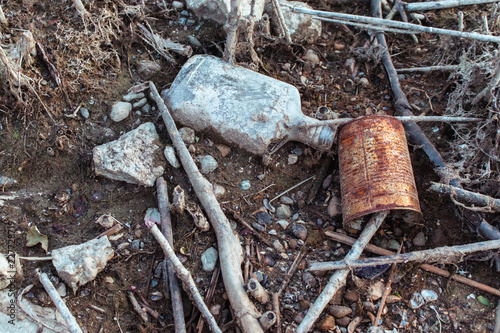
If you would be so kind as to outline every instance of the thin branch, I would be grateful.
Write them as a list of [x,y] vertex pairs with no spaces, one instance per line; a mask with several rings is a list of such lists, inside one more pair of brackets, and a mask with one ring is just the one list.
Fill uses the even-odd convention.
[[500,0],[446,0],[442,1],[420,2],[410,3],[406,4],[405,7],[407,11],[423,11],[441,9],[457,7],[462,6],[472,5],[485,4],[499,2]]
[[481,34],[474,32],[462,32],[453,30],[422,26],[417,24],[395,21],[378,18],[355,15],[341,13],[321,11],[294,7],[290,5],[285,5],[290,7],[293,12],[298,12],[313,15],[314,18],[323,20],[328,19],[334,19],[348,25],[354,23],[360,23],[369,24],[381,28],[387,27],[399,29],[407,31],[407,33],[419,33],[424,32],[477,40],[488,42],[500,43],[500,37]]
[[170,260],[179,278],[183,281],[185,290],[193,297],[194,303],[206,320],[212,331],[218,333],[222,333],[221,329],[219,328],[215,319],[204,302],[202,297],[198,290],[194,281],[190,273],[182,264],[175,254],[175,253],[168,241],[156,225],[151,226],[147,225],[151,233],[155,237],[162,248],[165,254]]
[[[309,332],[317,319],[337,291],[343,286],[350,271],[347,269],[334,273],[320,295],[309,309],[306,315],[296,330],[297,333],[304,333]],[[363,230],[358,239],[345,258],[350,260],[359,258],[364,249],[383,222],[389,211],[383,211],[374,214]]]
[[397,73],[421,72],[444,71],[456,71],[460,69],[460,65],[445,65],[443,66],[434,66],[422,67],[408,68],[396,69]]
[[270,203],[284,195],[290,191],[307,182],[316,177],[314,176],[312,176],[308,178],[291,187],[278,195],[269,201],[269,203]]
[[500,212],[500,199],[493,198],[489,196],[482,194],[473,192],[458,188],[449,185],[433,182],[432,181],[429,190],[443,194],[448,194],[455,198],[460,200],[465,201],[473,205],[478,205],[479,207],[488,209],[489,212]]
[[288,45],[292,42],[291,38],[290,33],[286,24],[280,4],[278,0],[271,0],[271,3],[274,10],[276,14],[279,26],[281,31],[284,35],[285,40]]
[[71,313],[59,294],[48,277],[45,273],[37,273],[40,281],[49,295],[57,309],[59,311],[66,322],[71,333],[83,333],[82,329],[77,322],[75,318]]
[[227,218],[224,214],[213,192],[211,184],[202,176],[180,136],[173,119],[163,100],[160,96],[154,84],[150,81],[150,92],[160,111],[169,134],[184,168],[199,199],[202,204],[216,234],[219,252],[219,257],[222,275],[230,303],[234,311],[235,316],[244,332],[247,333],[261,333],[262,329],[257,319],[260,315],[244,290],[243,278],[241,269],[242,255],[242,250],[238,236],[234,234],[230,224]]
[[455,246],[447,246],[438,248],[395,255],[371,258],[367,258],[355,260],[342,260],[334,262],[330,262],[312,263],[309,269],[311,271],[322,271],[357,268],[397,263],[418,262],[437,262],[443,264],[462,260],[465,255],[474,252],[491,250],[500,248],[500,240],[490,240],[471,244]]

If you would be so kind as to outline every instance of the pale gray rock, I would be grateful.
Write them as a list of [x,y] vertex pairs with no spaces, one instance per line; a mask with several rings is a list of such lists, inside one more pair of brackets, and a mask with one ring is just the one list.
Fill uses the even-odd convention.
[[147,98],[144,98],[134,103],[133,106],[134,109],[142,108],[147,102]]
[[214,270],[218,258],[218,254],[217,250],[213,247],[210,247],[201,255],[202,267],[204,271],[210,272]]
[[289,198],[291,197],[285,196],[283,196],[280,198],[280,202],[287,205],[292,205],[294,203],[293,199]]
[[196,139],[195,133],[194,129],[187,127],[183,127],[178,130],[178,131],[181,138],[185,144],[191,144],[195,143]]
[[17,180],[9,177],[3,176],[0,173],[0,184],[2,184],[2,186],[7,185],[12,185],[17,184]]
[[280,204],[277,208],[275,214],[278,219],[287,219],[291,217],[292,216],[292,212],[289,206],[284,204]]
[[136,93],[132,91],[131,90],[128,94],[122,97],[123,101],[127,102],[131,102],[132,101],[141,99],[145,97],[145,94],[142,92]]
[[105,236],[98,239],[93,239],[83,244],[73,245],[58,249],[52,250],[52,262],[57,271],[60,278],[69,285],[70,285],[74,292],[81,286],[95,279],[98,273],[104,269],[108,261],[113,257],[114,253],[113,249],[107,237]]
[[80,110],[80,114],[81,114],[83,118],[88,119],[90,116],[89,110],[86,108],[81,108]]
[[[194,12],[195,15],[200,18],[212,20],[220,24],[225,24],[229,17],[231,0],[186,0],[186,4],[187,8]],[[239,9],[241,16],[246,17],[250,15],[252,8],[252,0],[241,0],[239,3]],[[265,0],[255,0],[254,12],[255,20],[260,22],[264,8]]]
[[184,7],[184,3],[179,1],[173,1],[172,3],[172,7],[176,9],[182,9]]
[[211,155],[207,155],[203,157],[201,161],[201,173],[204,174],[208,174],[215,170],[218,166],[218,164],[214,157],[211,156]]
[[176,156],[176,155],[174,147],[170,146],[166,146],[164,150],[164,155],[168,162],[175,168],[179,168],[181,165]]
[[159,137],[155,129],[154,124],[149,122],[141,125],[135,129],[125,134],[117,140],[98,146],[93,149],[93,157],[96,174],[112,179],[145,186],[154,186],[156,179],[164,173],[164,163],[157,157],[156,152],[161,147],[158,145]]
[[281,227],[283,230],[287,229],[288,225],[289,227],[289,222],[288,222],[285,220],[278,220],[277,222]]
[[215,184],[213,187],[214,194],[216,198],[220,198],[224,196],[226,192],[225,188],[222,186],[218,184]]
[[110,118],[115,122],[119,122],[125,119],[129,116],[132,109],[132,104],[131,104],[127,102],[116,102],[112,107],[112,112],[111,110]]
[[146,80],[150,79],[150,78],[161,70],[161,66],[156,62],[151,60],[141,60],[137,63],[137,67],[138,73],[141,79]]
[[[290,1],[280,0],[281,7],[286,25],[290,33],[292,40],[297,43],[313,43],[321,36],[322,28],[321,21],[312,19],[312,15],[293,12],[289,7],[282,5],[285,4],[300,8],[313,9],[312,7],[302,2],[296,1]],[[274,12],[270,7],[266,6],[266,11],[274,22],[277,22]]]
[[419,246],[420,247],[425,246],[426,242],[426,238],[424,233],[423,232],[419,232],[412,241],[415,246]]

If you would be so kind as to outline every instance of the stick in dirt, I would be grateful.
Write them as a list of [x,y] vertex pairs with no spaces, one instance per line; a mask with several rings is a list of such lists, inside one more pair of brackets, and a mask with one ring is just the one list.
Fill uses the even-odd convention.
[[226,291],[236,319],[244,333],[258,333],[263,332],[258,320],[260,315],[254,305],[250,300],[244,288],[243,277],[240,264],[241,265],[243,258],[243,253],[238,235],[235,235],[227,218],[223,212],[213,192],[212,186],[201,174],[186,147],[179,134],[175,124],[164,102],[158,93],[154,84],[150,81],[150,91],[161,113],[168,132],[172,140],[174,146],[196,194],[201,202],[216,234],[219,256],[220,265]]
[[[431,265],[429,264],[422,264],[418,267],[424,270],[456,281],[464,284],[481,290],[489,293],[493,295],[500,296],[500,290],[493,288],[489,286],[464,277],[460,275],[455,274],[451,274],[447,271]],[[327,231],[324,232],[326,236],[338,242],[348,245],[352,245],[357,241],[353,238],[336,232]],[[380,255],[386,256],[395,254],[395,252],[375,246],[369,243],[366,247],[366,251],[368,251]]]
[[486,212],[500,212],[500,199],[493,198],[489,196],[482,194],[469,191],[463,189],[440,183],[432,182],[429,190],[443,194],[447,194],[451,195],[455,199],[459,199],[473,205],[477,205],[480,207],[471,207],[474,208],[480,208]]
[[49,295],[57,309],[59,311],[66,322],[71,333],[83,333],[81,328],[61,297],[46,274],[37,272],[40,281]]
[[[304,333],[309,332],[317,319],[335,294],[345,283],[350,270],[346,269],[335,272],[331,277],[329,281],[319,296],[314,303],[309,309],[306,315],[296,331],[298,333]],[[388,214],[388,211],[383,211],[374,214],[363,230],[358,239],[345,257],[347,259],[357,259],[361,254]]]
[[403,73],[418,72],[422,72],[443,71],[457,71],[461,68],[460,67],[459,65],[445,65],[441,66],[432,66],[422,67],[406,68],[396,69],[397,73]]
[[342,260],[334,262],[329,262],[311,263],[309,271],[321,271],[345,269],[365,267],[389,264],[413,262],[413,261],[430,263],[431,262],[444,264],[451,263],[462,260],[465,255],[473,252],[493,250],[500,248],[500,240],[491,240],[472,244],[453,246],[448,246],[432,249],[401,254],[380,257],[359,259],[355,260]]
[[500,0],[446,0],[444,1],[417,2],[405,4],[405,9],[408,11],[423,11],[441,9],[457,7],[462,6],[472,5],[485,4],[499,2]]
[[[166,258],[165,264],[167,269],[171,298],[173,315],[174,319],[176,333],[185,333],[186,331],[181,292],[171,261]],[[169,205],[167,183],[162,177],[159,177],[156,182],[157,186],[158,206],[161,219],[161,228],[163,234],[173,248],[173,237],[171,219]]]
[[189,271],[185,268],[177,257],[173,249],[166,238],[155,224],[151,225],[148,221],[146,225],[152,234],[157,240],[164,252],[171,262],[178,276],[184,284],[185,290],[193,297],[194,303],[206,320],[212,331],[218,333],[222,333],[221,329],[219,328],[215,319],[210,312],[197,288],[195,283]]

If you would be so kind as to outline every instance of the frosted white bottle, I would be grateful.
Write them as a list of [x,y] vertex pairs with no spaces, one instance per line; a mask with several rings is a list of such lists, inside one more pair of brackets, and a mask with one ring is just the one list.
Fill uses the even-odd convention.
[[197,55],[188,60],[175,79],[170,88],[161,94],[176,121],[197,131],[203,131],[216,134],[224,140],[257,155],[266,155],[275,144],[285,141],[300,141],[322,151],[327,151],[331,148],[336,132],[327,126],[310,127],[305,125],[317,123],[318,120],[305,116],[301,110],[300,96],[298,90],[293,86],[239,66],[231,65],[216,57],[205,55]]

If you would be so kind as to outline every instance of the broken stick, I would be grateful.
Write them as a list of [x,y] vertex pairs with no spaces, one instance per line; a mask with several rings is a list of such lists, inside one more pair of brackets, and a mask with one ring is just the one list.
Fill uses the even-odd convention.
[[[166,265],[170,290],[173,314],[175,326],[175,333],[185,333],[186,331],[181,292],[172,264],[168,258],[166,258]],[[168,196],[167,183],[162,177],[159,177],[156,182],[157,186],[158,206],[161,219],[161,228],[163,234],[173,248],[173,238]]]
[[40,281],[49,295],[57,309],[59,311],[66,322],[71,333],[83,333],[81,328],[61,297],[46,274],[37,272]]
[[449,194],[452,198],[457,199],[468,202],[473,205],[477,205],[480,207],[469,207],[474,210],[479,209],[486,212],[500,212],[500,199],[493,198],[489,196],[482,194],[469,191],[463,189],[440,183],[432,182],[429,190],[443,194]]
[[[493,288],[489,286],[464,277],[460,275],[452,275],[447,271],[431,265],[429,264],[422,264],[418,267],[424,270],[456,281],[472,287],[477,288],[484,291],[497,296],[500,296],[500,290]],[[353,238],[342,234],[326,230],[325,235],[332,239],[336,241],[344,244],[351,245],[357,241]],[[380,255],[386,256],[396,254],[389,250],[378,247],[371,244],[367,244],[366,249],[368,251]]]
[[213,332],[222,333],[221,329],[219,328],[215,319],[210,312],[197,288],[195,283],[189,271],[185,268],[177,257],[173,249],[166,238],[164,237],[162,233],[155,224],[151,225],[150,222],[146,222],[146,225],[150,231],[157,240],[164,252],[171,262],[178,276],[182,281],[187,292],[189,292],[193,299],[196,306],[207,321],[208,324]]
[[441,9],[457,7],[462,6],[472,5],[485,4],[499,2],[500,0],[446,0],[444,1],[417,2],[405,4],[405,9],[408,11],[423,11]]
[[[324,289],[314,303],[309,309],[306,315],[296,331],[298,333],[305,333],[310,331],[314,323],[335,294],[345,283],[350,270],[346,269],[335,272],[331,277]],[[345,258],[349,260],[359,258],[364,249],[383,222],[389,211],[383,211],[374,214],[363,230],[358,239],[353,245],[351,249]]]
[[150,86],[151,94],[157,105],[161,113],[168,132],[170,136],[184,168],[199,199],[202,204],[216,234],[222,275],[229,300],[237,320],[244,333],[258,333],[263,332],[258,320],[260,315],[245,291],[244,287],[242,271],[240,266],[243,259],[243,252],[237,235],[235,235],[227,218],[223,212],[213,192],[211,184],[202,176],[180,136],[173,119],[170,114],[164,102],[160,96],[154,84],[150,81]]
[[327,262],[311,263],[309,271],[321,271],[345,269],[373,266],[397,263],[405,263],[414,261],[430,263],[431,262],[444,264],[459,261],[467,254],[480,251],[486,251],[500,248],[500,240],[490,240],[471,244],[455,246],[448,246],[432,249],[401,254],[380,257],[351,260],[346,259],[334,262]]

